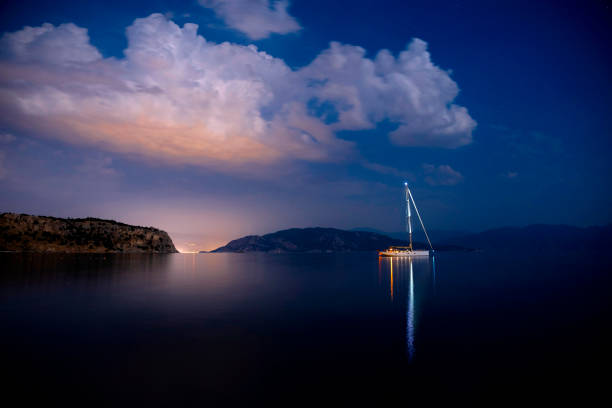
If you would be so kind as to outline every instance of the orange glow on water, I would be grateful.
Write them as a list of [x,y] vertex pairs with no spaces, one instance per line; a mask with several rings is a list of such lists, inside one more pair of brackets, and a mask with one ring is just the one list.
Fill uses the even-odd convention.
[[393,258],[391,258],[390,266],[391,264],[390,271],[390,291],[391,301],[393,301]]

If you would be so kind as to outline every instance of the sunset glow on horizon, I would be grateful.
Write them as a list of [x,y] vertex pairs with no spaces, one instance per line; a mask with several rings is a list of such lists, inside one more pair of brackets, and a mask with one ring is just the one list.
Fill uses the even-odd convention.
[[[379,13],[368,13],[356,6],[353,16],[339,4],[235,0],[183,3],[163,2],[162,10],[142,1],[134,9],[94,2],[89,10],[27,1],[34,8],[14,3],[4,6],[0,53],[0,182],[4,191],[0,203],[4,211],[61,216],[95,216],[151,225],[167,230],[183,250],[208,250],[244,235],[268,233],[291,227],[324,226],[350,229],[364,227],[393,232],[402,225],[397,186],[408,181],[432,229],[476,231],[499,226],[538,223],[602,224],[610,221],[609,196],[599,196],[612,170],[607,157],[610,125],[605,107],[612,98],[610,87],[600,87],[607,79],[609,56],[604,42],[593,40],[602,23],[594,7],[579,10],[594,28],[587,33],[554,7],[532,9],[528,18],[515,7],[501,6],[480,19],[454,4],[432,10],[382,2]],[[530,35],[529,48],[519,39]],[[504,20],[504,30],[493,28]]]

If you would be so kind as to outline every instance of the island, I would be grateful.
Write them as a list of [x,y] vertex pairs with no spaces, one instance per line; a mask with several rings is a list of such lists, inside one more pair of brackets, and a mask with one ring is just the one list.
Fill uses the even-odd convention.
[[[476,233],[457,233],[455,237],[448,234],[432,234],[433,245],[436,252],[451,251],[521,251],[528,247],[532,254],[542,251],[574,251],[578,250],[607,251],[612,247],[612,224],[600,226],[579,227],[563,225],[534,224],[523,227],[507,227],[491,229]],[[235,253],[252,252],[292,253],[299,252],[335,252],[376,251],[385,249],[391,246],[404,246],[408,243],[400,238],[402,233],[387,233],[371,229],[362,229],[346,230],[316,227],[318,228],[292,228],[264,235],[251,235],[236,239],[208,253],[231,252]],[[428,249],[427,245],[422,242],[413,242],[414,249]]]
[[[315,228],[293,228],[279,231],[261,236],[257,235],[250,235],[231,241],[227,244],[210,252],[214,253],[227,252],[241,253],[250,252],[293,253],[301,252],[308,253],[337,252],[372,251],[378,251],[393,246],[407,245],[406,241],[374,232],[362,231],[350,231],[332,228],[313,227]],[[443,245],[435,250],[464,250],[465,248],[454,245]],[[414,247],[418,249],[427,249],[426,245],[422,243],[414,243]]]
[[168,234],[164,231],[151,227],[134,226],[114,221],[95,218],[62,218],[10,213],[1,213],[0,218],[0,251],[21,252],[70,253],[174,253],[178,252]]

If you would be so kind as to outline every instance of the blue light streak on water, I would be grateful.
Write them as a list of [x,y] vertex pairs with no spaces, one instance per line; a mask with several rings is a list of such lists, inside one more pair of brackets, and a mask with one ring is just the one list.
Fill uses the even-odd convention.
[[431,257],[432,263],[432,273],[433,289],[432,287],[434,296],[435,295],[436,281],[436,271],[435,260],[435,256],[433,256]]
[[415,354],[414,335],[415,330],[414,325],[414,289],[413,268],[412,259],[409,259],[410,272],[409,281],[409,292],[407,314],[407,346],[408,360],[411,362]]

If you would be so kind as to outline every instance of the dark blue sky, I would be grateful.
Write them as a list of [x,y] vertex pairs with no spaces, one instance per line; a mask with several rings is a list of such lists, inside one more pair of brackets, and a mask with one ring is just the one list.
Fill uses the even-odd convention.
[[[433,229],[479,230],[498,226],[536,223],[599,224],[612,222],[610,173],[612,84],[610,80],[611,10],[607,2],[522,2],[291,1],[286,13],[249,6],[248,1],[193,1],[10,2],[1,6],[0,33],[12,33],[51,22],[53,30],[31,37],[3,37],[0,108],[0,167],[0,210],[66,216],[100,216],[166,228],[182,248],[209,248],[231,237],[295,226],[373,227],[388,230],[401,230],[401,183],[408,178],[426,223]],[[284,72],[241,56],[241,48],[227,53],[218,47],[194,73],[180,64],[185,53],[173,55],[172,81],[163,60],[123,52],[128,46],[126,28],[153,13],[161,13],[168,22],[198,24],[197,34],[214,44],[251,45],[285,63]],[[366,54],[353,61],[371,61],[384,48],[396,58],[415,37],[425,42],[435,69],[419,67],[391,75],[407,87],[373,91],[371,83],[381,76],[363,76],[353,63],[333,72],[334,59],[313,63],[334,42],[362,47]],[[166,47],[168,36],[149,44],[168,23],[149,21],[133,31],[153,49]],[[279,135],[264,142],[273,152],[236,137],[259,127],[259,118],[271,127],[253,140],[278,131]],[[223,142],[200,139],[200,126],[211,129],[215,120],[236,121],[238,130],[222,125]],[[90,44],[79,48],[83,38],[54,29],[65,22],[88,30]],[[161,115],[173,128],[187,122],[189,131],[147,133]],[[195,77],[207,92],[213,87],[221,102],[188,91]],[[140,81],[139,87],[150,86],[150,99],[129,93],[116,95]],[[305,147],[282,135],[298,130],[313,143]],[[57,42],[64,42],[80,56],[76,62],[58,51]],[[290,119],[288,103],[299,102],[305,111]],[[425,54],[417,46],[408,58],[412,65]],[[466,108],[468,113],[449,117],[452,104]],[[249,80],[248,85],[228,88],[230,80]],[[165,117],[165,103],[182,108]],[[333,57],[353,55],[348,48],[339,48]],[[172,98],[151,102],[160,93],[172,93]],[[461,90],[455,98],[447,77]],[[126,120],[126,110],[145,105]],[[204,83],[218,65],[215,82]],[[269,88],[274,96],[267,98],[259,86]],[[190,142],[204,153],[190,153]],[[229,146],[217,154],[216,143]],[[239,104],[235,114],[222,116]],[[106,82],[121,77],[121,85]],[[360,94],[352,93],[354,81]],[[145,120],[142,111],[154,116]]]

